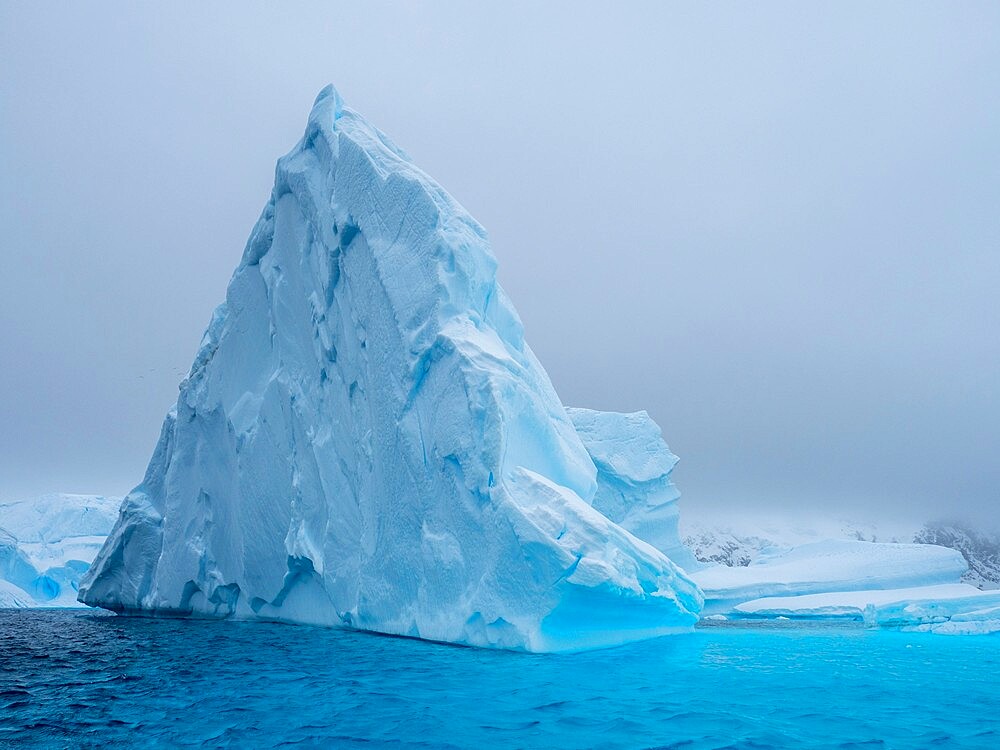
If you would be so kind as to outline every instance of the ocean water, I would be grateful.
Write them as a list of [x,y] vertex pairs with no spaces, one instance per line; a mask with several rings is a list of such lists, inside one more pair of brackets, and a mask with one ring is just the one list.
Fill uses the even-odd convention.
[[191,747],[660,748],[1000,748],[1000,638],[905,634],[826,625],[717,626],[621,648],[570,655],[530,655],[479,650],[357,633],[273,624],[139,619],[77,611],[7,611],[0,611],[0,747]]

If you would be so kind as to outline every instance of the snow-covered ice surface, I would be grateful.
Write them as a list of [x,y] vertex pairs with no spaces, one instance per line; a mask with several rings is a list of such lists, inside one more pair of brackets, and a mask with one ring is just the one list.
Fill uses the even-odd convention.
[[33,598],[24,590],[7,580],[0,579],[0,609],[17,608],[25,608],[37,606]]
[[1000,593],[979,590],[993,585],[998,557],[994,536],[952,523],[928,523],[921,528],[893,522],[849,521],[788,513],[774,519],[743,517],[713,518],[697,512],[682,519],[684,540],[706,567],[691,574],[705,590],[705,619],[822,619],[864,621],[869,627],[957,634],[978,634],[1000,632]]
[[30,499],[0,502],[0,577],[18,589],[3,599],[15,602],[4,606],[78,607],[77,594],[80,579],[101,548],[117,518],[121,499],[100,496],[51,493]]
[[747,509],[712,512],[695,505],[686,508],[680,520],[681,535],[685,544],[699,560],[707,564],[720,564],[732,567],[747,566],[762,557],[768,557],[805,544],[829,540],[844,540],[891,543],[913,543],[918,527],[909,523],[880,519],[850,519],[824,516],[811,512],[806,513],[790,510],[749,513]]
[[801,545],[759,558],[748,566],[730,567],[718,565],[692,573],[692,577],[705,592],[705,614],[732,612],[738,604],[768,597],[795,596],[835,592],[914,587],[957,582],[968,566],[958,551],[931,545],[879,543],[846,540],[825,540]]
[[[692,627],[702,603],[699,589],[662,553],[591,507],[602,486],[600,473],[525,339],[519,318],[495,278],[496,263],[482,228],[444,191],[328,87],[318,96],[301,143],[278,162],[274,190],[230,282],[226,302],[217,309],[141,484],[126,499],[114,531],[81,586],[81,601],[116,611],[267,619],[332,625],[483,646],[548,651],[610,645]],[[636,507],[648,507],[647,480],[669,493],[659,442],[653,469],[641,478]],[[664,496],[666,526],[674,509]]]
[[762,598],[739,604],[733,608],[733,614],[757,618],[771,618],[784,617],[796,619],[848,619],[862,621],[867,607],[880,607],[889,604],[922,600],[939,601],[980,596],[983,592],[971,585],[962,583],[951,583],[896,589],[845,591],[837,591],[798,596]]
[[970,586],[965,593],[946,597],[929,596],[918,592],[911,597],[889,602],[874,602],[865,607],[864,622],[870,627],[892,628],[912,632],[929,632],[951,635],[978,635],[1000,633],[1000,591],[994,590],[983,591]]
[[892,628],[908,631],[925,631],[944,634],[984,634],[1000,632],[1000,591],[990,590],[984,591],[964,582],[899,589],[831,592],[812,595],[764,598],[740,604],[734,607],[734,615],[753,618],[834,619],[862,620],[870,627]]
[[762,556],[770,556],[803,544],[830,539],[842,539],[875,542],[932,544],[958,550],[966,560],[968,568],[960,580],[982,589],[1000,589],[1000,532],[955,521],[933,521],[918,525],[899,520],[873,517],[848,519],[786,510],[779,514],[728,510],[724,513],[708,511],[697,504],[686,508],[680,519],[683,542],[702,564],[720,564],[732,567],[749,565]]

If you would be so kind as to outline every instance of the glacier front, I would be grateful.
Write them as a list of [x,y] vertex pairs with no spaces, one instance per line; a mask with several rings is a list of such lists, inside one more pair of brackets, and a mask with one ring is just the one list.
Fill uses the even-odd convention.
[[611,645],[691,628],[702,605],[701,591],[666,555],[629,531],[677,534],[667,465],[637,479],[643,493],[661,492],[660,502],[634,501],[651,510],[644,525],[623,527],[600,511],[607,484],[523,335],[522,323],[495,278],[496,263],[483,230],[449,195],[328,87],[318,96],[301,142],[277,163],[275,186],[230,282],[225,303],[216,310],[141,484],[126,497],[116,527],[81,585],[80,601],[119,612],[264,619],[338,626],[472,645],[538,651],[563,651]]

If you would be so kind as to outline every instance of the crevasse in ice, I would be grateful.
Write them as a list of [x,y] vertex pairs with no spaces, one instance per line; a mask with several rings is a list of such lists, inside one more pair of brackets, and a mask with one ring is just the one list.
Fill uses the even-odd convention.
[[[597,467],[524,338],[521,322],[495,277],[496,263],[482,228],[444,191],[328,87],[318,96],[301,143],[278,162],[274,188],[169,416],[143,481],[125,500],[118,522],[81,586],[81,601],[117,611],[254,618],[332,625],[474,645],[541,651],[598,647],[688,629],[702,606],[701,592],[665,554],[640,538],[648,525],[621,526],[604,514],[608,472]],[[634,481],[662,484],[670,467],[659,466]],[[672,500],[665,500],[664,524],[671,526]]]

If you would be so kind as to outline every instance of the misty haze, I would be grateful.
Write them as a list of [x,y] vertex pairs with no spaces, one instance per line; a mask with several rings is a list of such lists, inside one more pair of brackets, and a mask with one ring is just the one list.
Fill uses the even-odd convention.
[[[123,7],[111,19],[79,8],[52,14],[10,4],[3,9],[2,135],[4,250],[1,349],[4,353],[0,498],[54,491],[124,494],[140,480],[158,429],[269,190],[275,156],[292,146],[303,109],[329,80],[432,174],[486,227],[500,262],[499,276],[523,318],[532,345],[566,404],[625,411],[644,408],[659,422],[676,454],[684,507],[834,507],[924,519],[941,515],[992,520],[997,510],[1000,331],[1000,149],[1000,100],[991,93],[1000,58],[994,38],[995,9],[971,11],[959,22],[943,9],[907,14],[871,9],[864,23],[833,9],[798,18],[776,8],[693,14],[646,8],[609,16],[592,8],[522,6],[519,11],[377,8],[333,18],[260,11],[233,28],[223,8],[150,13]],[[364,28],[396,29],[376,55]]]

